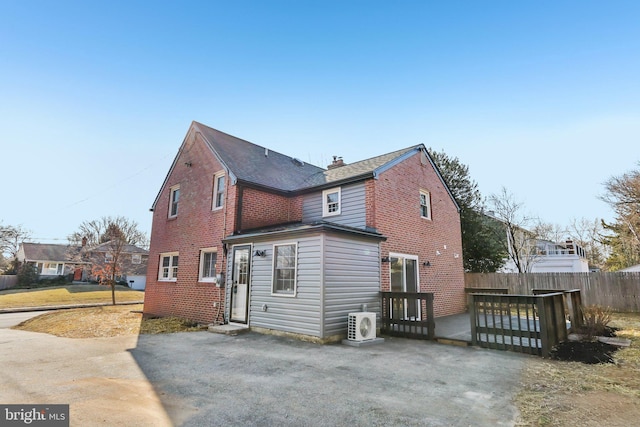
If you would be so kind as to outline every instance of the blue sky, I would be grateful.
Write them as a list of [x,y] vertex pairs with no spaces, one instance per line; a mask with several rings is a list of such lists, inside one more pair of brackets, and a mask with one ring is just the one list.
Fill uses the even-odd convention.
[[31,230],[36,241],[63,240],[84,221],[119,214],[136,221],[143,231],[151,232],[151,214],[149,210],[192,119],[263,146],[323,166],[336,154],[349,163],[420,143],[454,157],[467,164],[484,197],[499,192],[504,185],[528,210],[547,222],[567,226],[573,218],[613,218],[612,210],[598,199],[606,179],[637,167],[640,155],[640,1],[475,2],[277,1],[127,2],[0,1],[0,153],[3,185],[0,219],[4,225],[20,225]]

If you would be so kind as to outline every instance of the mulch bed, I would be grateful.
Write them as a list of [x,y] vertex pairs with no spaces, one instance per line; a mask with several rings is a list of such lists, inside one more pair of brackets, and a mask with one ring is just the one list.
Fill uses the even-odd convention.
[[[613,355],[620,347],[596,341],[585,341],[565,341],[553,347],[550,353],[550,358],[556,360],[581,362],[587,364],[614,363]],[[616,337],[616,328],[607,327],[601,336],[612,337]]]

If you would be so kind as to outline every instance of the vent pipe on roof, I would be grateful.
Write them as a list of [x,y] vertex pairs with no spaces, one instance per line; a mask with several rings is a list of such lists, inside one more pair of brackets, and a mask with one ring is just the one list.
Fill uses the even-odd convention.
[[269,152],[268,148],[265,148],[265,152],[264,153],[265,157],[268,157]]

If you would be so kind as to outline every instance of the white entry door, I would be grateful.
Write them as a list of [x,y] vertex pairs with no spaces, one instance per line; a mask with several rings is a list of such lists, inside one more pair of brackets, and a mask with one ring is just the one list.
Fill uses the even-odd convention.
[[232,279],[230,321],[240,323],[247,323],[248,317],[249,288],[250,282],[250,266],[251,246],[239,246],[233,248],[233,274]]

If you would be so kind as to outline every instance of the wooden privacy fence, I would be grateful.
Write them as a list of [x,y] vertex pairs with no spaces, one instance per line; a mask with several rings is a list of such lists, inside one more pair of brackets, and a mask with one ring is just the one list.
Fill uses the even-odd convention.
[[611,307],[614,311],[627,312],[640,312],[640,272],[608,272],[604,273],[525,273],[521,274],[513,273],[465,273],[465,286],[469,288],[507,288],[510,294],[524,295],[531,294],[533,289],[557,290],[574,289],[580,289],[584,305],[592,305],[596,304]]
[[17,279],[17,275],[0,275],[0,290],[8,289],[13,287],[17,285],[18,281]]
[[[469,294],[469,308],[471,319],[471,328],[472,344],[491,349],[508,350],[547,357],[552,347],[562,341],[566,340],[568,335],[567,324],[565,317],[565,298],[563,292],[538,295],[508,295],[492,293],[477,294],[473,293]],[[579,317],[581,312],[577,311],[574,317]],[[579,290],[577,292],[576,305],[579,298]],[[575,305],[576,310],[581,310],[579,306]]]
[[430,340],[434,339],[435,333],[435,328],[433,304],[434,293],[388,292],[381,292],[382,321],[381,328],[381,333],[386,335]]

